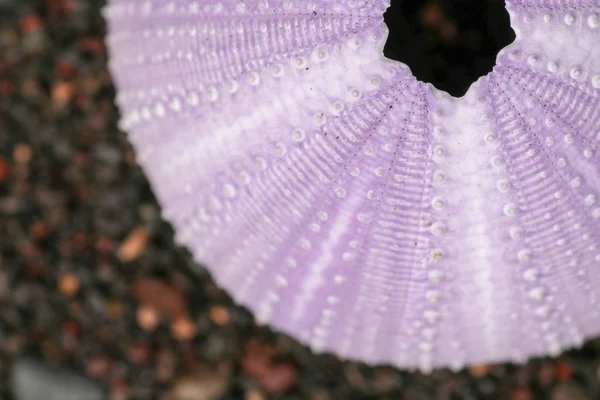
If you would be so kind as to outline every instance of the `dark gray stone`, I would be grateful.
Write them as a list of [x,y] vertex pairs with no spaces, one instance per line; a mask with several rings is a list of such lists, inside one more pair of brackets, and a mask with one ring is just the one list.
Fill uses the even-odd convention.
[[11,387],[15,400],[106,400],[106,395],[100,386],[84,377],[77,374],[71,371],[60,368],[54,368],[46,364],[30,359],[22,359],[15,362],[11,374]]

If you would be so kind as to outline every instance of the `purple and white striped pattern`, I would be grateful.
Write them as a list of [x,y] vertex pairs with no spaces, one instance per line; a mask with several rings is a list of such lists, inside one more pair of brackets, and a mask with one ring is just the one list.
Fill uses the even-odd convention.
[[384,58],[383,48],[388,32],[382,16],[389,3],[384,0],[111,0],[105,11],[109,26],[110,67],[117,85],[123,125],[177,238],[234,298],[254,312],[259,322],[268,323],[320,351],[330,351],[344,357],[428,371],[436,367],[460,368],[466,364],[511,360],[520,361],[534,355],[555,354],[600,332],[600,0],[511,0],[507,6],[518,39],[499,54],[494,71],[474,84],[459,100],[415,79],[404,64]]

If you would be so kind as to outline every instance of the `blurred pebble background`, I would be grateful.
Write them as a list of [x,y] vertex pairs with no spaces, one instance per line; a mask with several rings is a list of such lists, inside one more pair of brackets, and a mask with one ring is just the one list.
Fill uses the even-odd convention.
[[105,27],[100,12],[103,0],[0,0],[0,400],[86,400],[99,399],[222,400],[305,399],[318,400],[389,399],[412,400],[472,400],[476,399],[521,400],[592,400],[600,398],[600,341],[596,340],[554,359],[536,359],[525,365],[478,365],[457,373],[442,370],[430,375],[341,361],[330,355],[315,355],[292,339],[256,326],[247,310],[235,306],[229,297],[213,283],[206,271],[193,262],[188,252],[173,245],[173,230],[160,219],[160,211],[125,135],[117,129],[118,113],[113,103],[115,92],[106,68]]

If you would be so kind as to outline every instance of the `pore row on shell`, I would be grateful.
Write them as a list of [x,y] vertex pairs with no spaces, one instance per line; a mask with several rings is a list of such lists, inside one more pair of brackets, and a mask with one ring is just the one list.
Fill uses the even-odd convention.
[[216,1],[164,0],[112,0],[104,11],[110,27],[107,41],[122,114],[121,127],[126,130],[160,203],[178,238],[237,301],[251,309],[259,322],[269,323],[319,351],[329,351],[349,358],[428,370],[435,367],[461,368],[465,364],[511,360],[520,361],[534,355],[555,354],[600,333],[599,295],[600,259],[600,4],[594,0],[511,0],[507,5],[517,40],[499,53],[494,71],[474,84],[460,100],[416,80],[407,66],[382,56],[388,31],[383,19],[387,1],[233,0]]

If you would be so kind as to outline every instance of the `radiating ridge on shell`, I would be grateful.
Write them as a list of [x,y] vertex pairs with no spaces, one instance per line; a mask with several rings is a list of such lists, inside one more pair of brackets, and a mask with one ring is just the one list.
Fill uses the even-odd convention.
[[599,293],[600,261],[600,51],[600,3],[594,0],[512,0],[507,4],[517,39],[499,54],[495,68],[458,100],[416,80],[406,66],[384,58],[382,49],[388,33],[382,17],[387,1],[235,0],[216,1],[112,0],[104,11],[109,24],[110,67],[117,85],[122,127],[127,132],[167,218],[174,226],[178,238],[238,302],[248,306],[260,322],[269,323],[319,351],[330,351],[350,359],[424,369],[509,360],[520,361],[535,355],[555,354],[600,333]]

